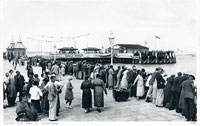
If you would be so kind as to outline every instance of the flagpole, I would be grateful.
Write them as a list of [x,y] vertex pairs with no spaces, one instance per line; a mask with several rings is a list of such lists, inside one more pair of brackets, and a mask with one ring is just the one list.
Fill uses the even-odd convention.
[[41,57],[42,55],[42,46],[43,42],[41,40]]

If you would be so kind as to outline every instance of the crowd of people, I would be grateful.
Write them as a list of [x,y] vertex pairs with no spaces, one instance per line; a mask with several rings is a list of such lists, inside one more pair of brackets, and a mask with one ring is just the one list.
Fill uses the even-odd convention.
[[[147,102],[152,102],[157,107],[165,107],[171,110],[175,109],[177,113],[181,113],[189,121],[196,121],[196,87],[194,83],[195,78],[193,75],[183,74],[180,71],[177,76],[173,75],[167,76],[164,70],[160,67],[156,68],[154,72],[148,73],[143,69],[139,69],[135,66],[128,68],[123,65],[119,66],[115,69],[112,65],[92,64],[85,61],[80,61],[74,64],[73,62],[49,61],[47,62],[41,62],[40,65],[42,69],[41,77],[40,80],[38,74],[34,74],[34,71],[30,62],[28,62],[26,67],[28,79],[28,81],[25,81],[24,76],[20,74],[20,71],[16,71],[16,75],[13,74],[13,70],[9,70],[9,72],[5,74],[6,78],[4,82],[4,99],[7,99],[8,103],[8,107],[15,106],[17,94],[19,94],[19,103],[16,108],[17,117],[16,120],[21,121],[27,121],[29,120],[34,121],[38,120],[37,115],[40,114],[47,114],[50,121],[56,121],[59,115],[60,103],[60,99],[59,95],[62,91],[63,87],[66,86],[65,93],[66,107],[72,110],[72,102],[74,98],[73,91],[73,83],[70,81],[74,78],[83,80],[80,87],[82,91],[82,108],[84,108],[86,113],[90,112],[92,107],[92,94],[91,90],[94,90],[93,96],[94,98],[94,105],[97,111],[102,112],[101,108],[104,107],[104,92],[107,96],[107,90],[129,91],[129,97],[136,97],[137,100],[143,99]],[[62,76],[67,76],[67,81],[65,84],[61,83],[62,79]]]

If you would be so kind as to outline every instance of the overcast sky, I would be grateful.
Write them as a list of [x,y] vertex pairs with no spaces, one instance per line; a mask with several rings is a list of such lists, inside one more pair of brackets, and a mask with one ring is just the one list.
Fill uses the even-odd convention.
[[[4,43],[3,48],[5,51],[11,40],[11,36],[12,34],[16,43],[18,40],[18,34],[21,33],[22,40],[28,51],[37,51],[42,49],[42,51],[48,51],[52,50],[52,44],[43,42],[38,50],[38,41],[27,39],[28,36],[37,39],[41,39],[38,35],[50,36],[69,37],[90,33],[90,35],[76,39],[76,47],[80,49],[87,47],[87,41],[89,47],[96,47],[101,48],[102,46],[109,47],[109,34],[113,32],[115,39],[115,44],[125,43],[130,44],[139,44],[144,45],[145,40],[148,42],[147,46],[151,49],[155,49],[155,40],[157,44],[156,49],[168,49],[173,50],[178,49],[193,51],[197,48],[197,0],[64,0],[16,0],[15,2],[12,0],[4,0],[3,5],[4,32],[3,39]],[[58,48],[65,46],[69,47],[74,46],[74,42],[71,40],[65,40],[65,42],[58,42],[55,47]],[[155,34],[161,38],[159,39],[155,39]],[[43,40],[48,38],[42,38]]]

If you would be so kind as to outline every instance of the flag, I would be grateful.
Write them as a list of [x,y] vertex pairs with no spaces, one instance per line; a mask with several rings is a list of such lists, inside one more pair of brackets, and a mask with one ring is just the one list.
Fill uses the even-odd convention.
[[159,39],[161,38],[155,35],[156,40],[157,39]]
[[145,45],[149,44],[147,43],[149,42],[145,41]]

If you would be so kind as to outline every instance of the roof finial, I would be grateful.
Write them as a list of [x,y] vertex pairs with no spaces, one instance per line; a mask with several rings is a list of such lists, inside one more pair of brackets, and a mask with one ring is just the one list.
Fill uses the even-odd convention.
[[22,42],[21,38],[20,34],[21,35],[19,32],[19,41],[17,42]]
[[11,37],[11,43],[14,43],[13,34]]

